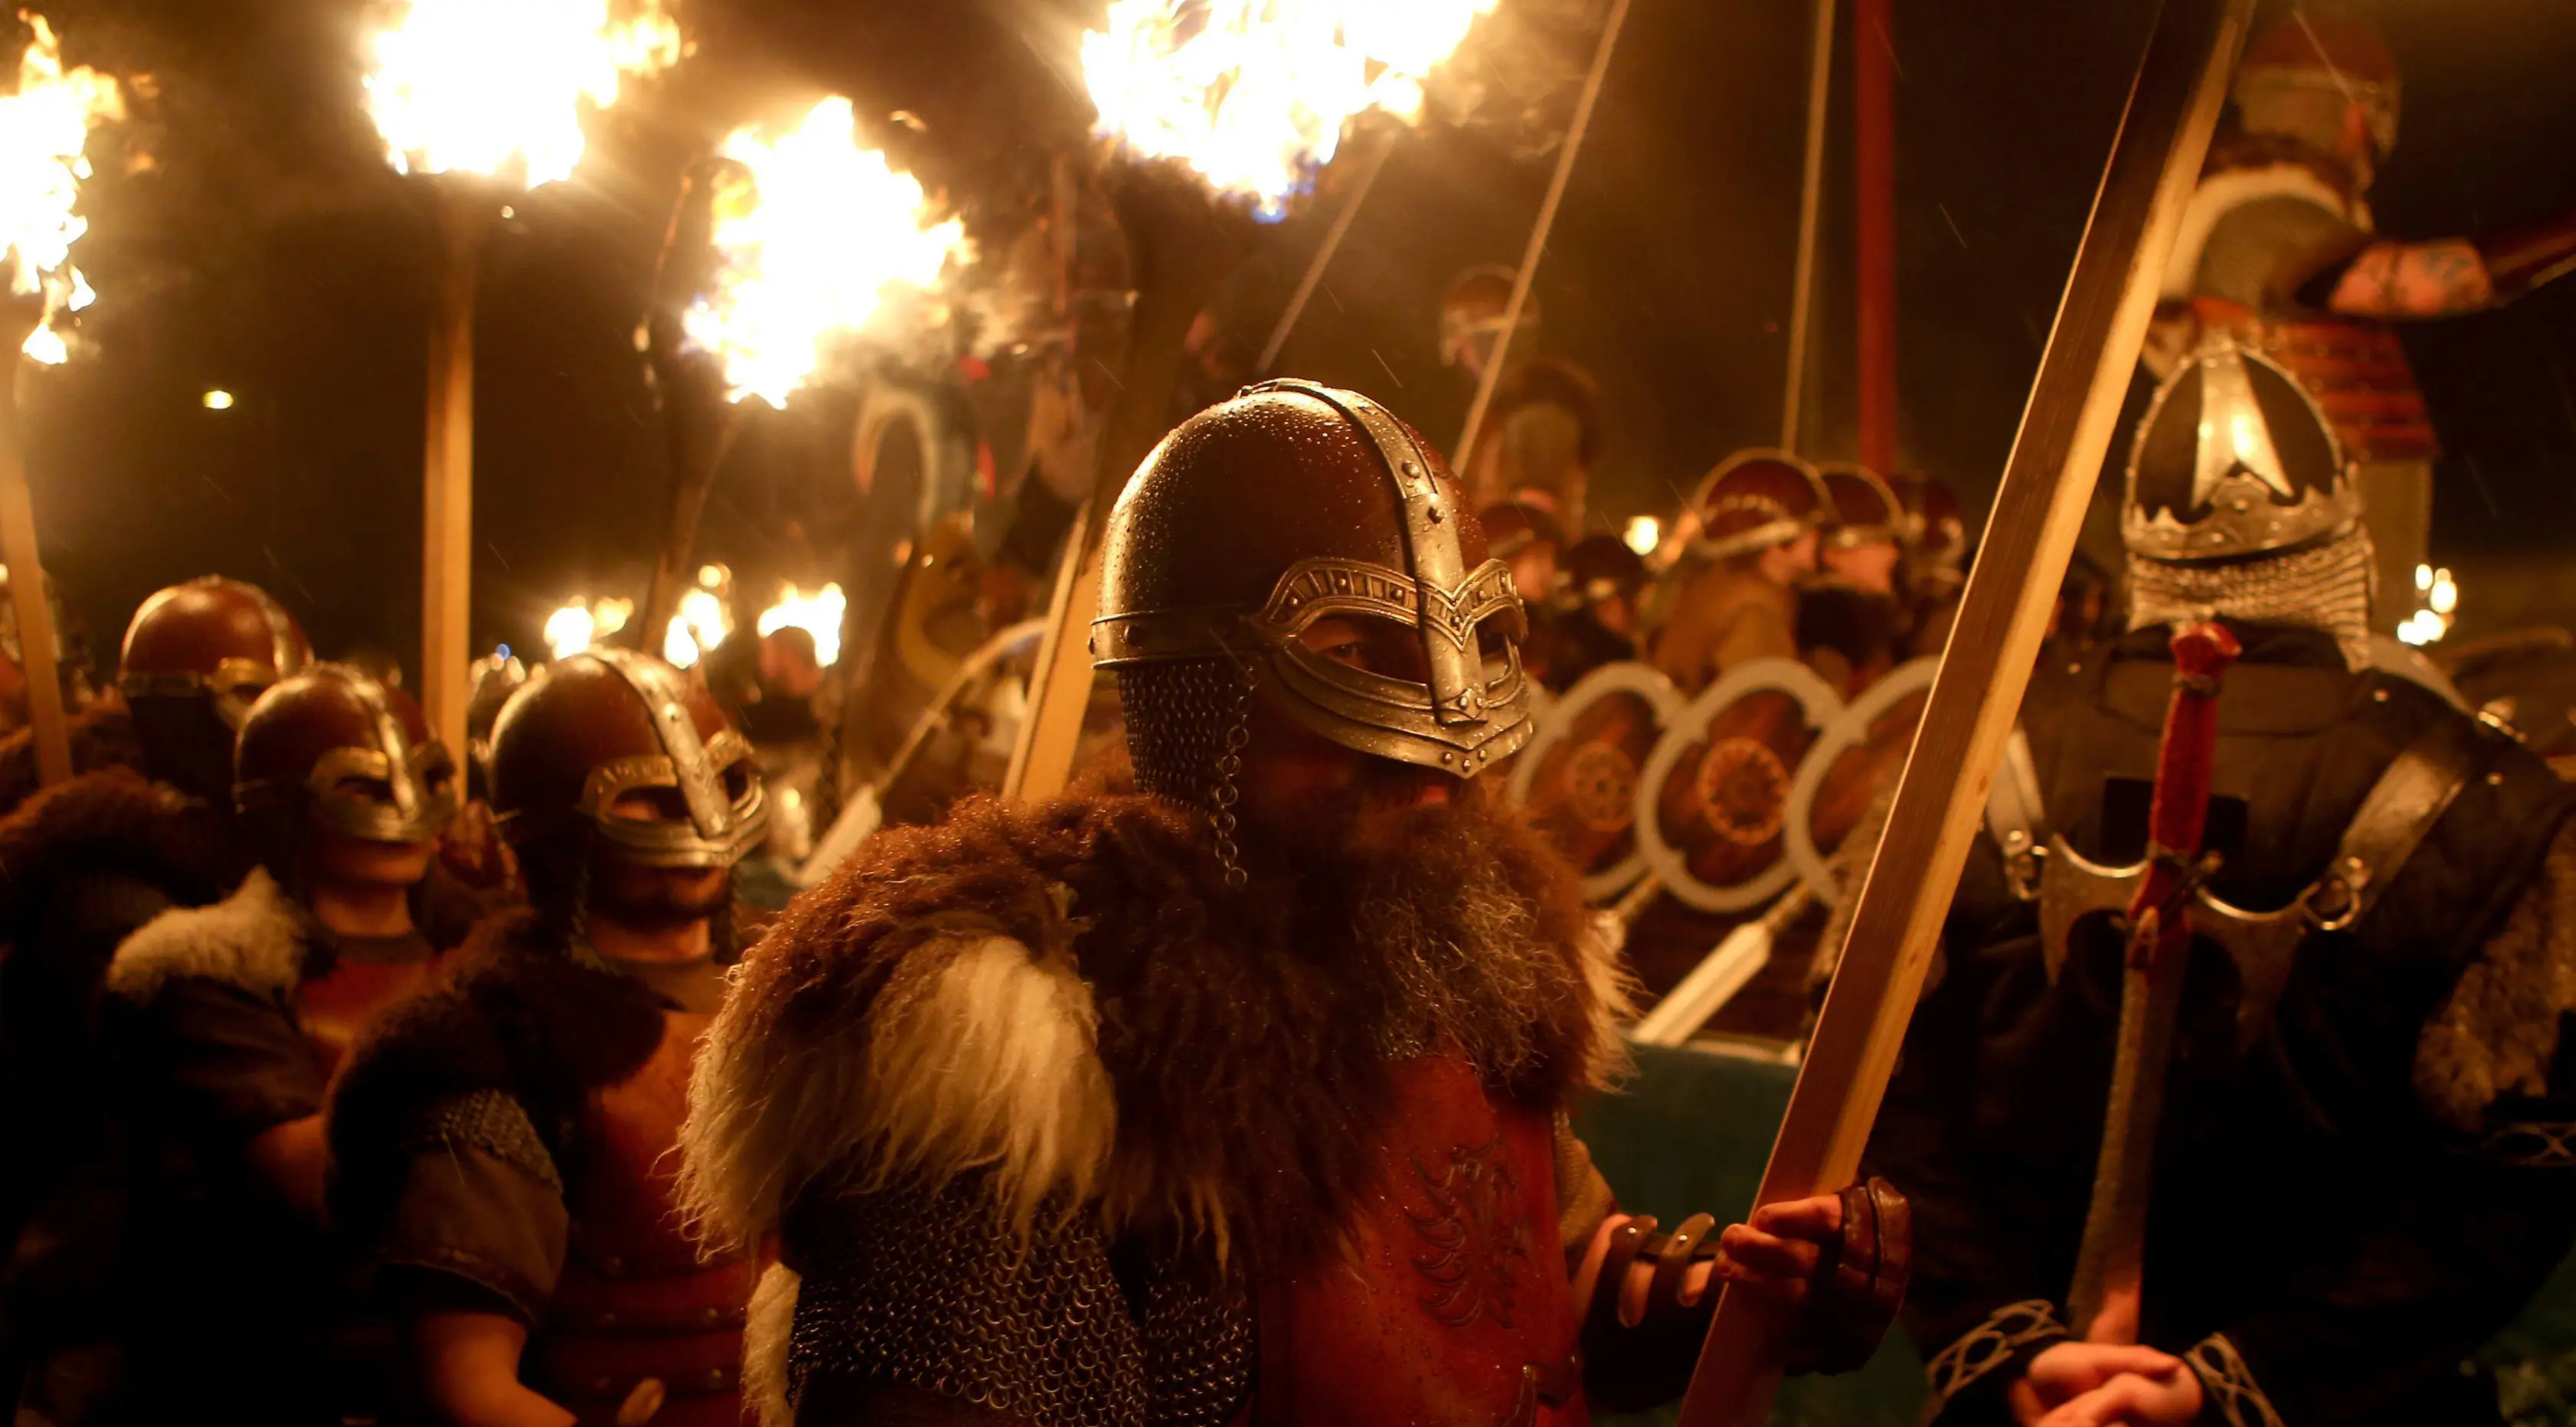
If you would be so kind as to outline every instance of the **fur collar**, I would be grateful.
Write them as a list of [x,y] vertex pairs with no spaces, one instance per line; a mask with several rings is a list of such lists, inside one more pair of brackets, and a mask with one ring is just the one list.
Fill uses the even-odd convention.
[[268,997],[292,994],[321,947],[309,916],[262,868],[251,871],[232,895],[213,905],[164,911],[120,944],[108,969],[105,984],[110,993],[133,1004],[149,1003],[171,980],[190,978],[214,980]]
[[335,1171],[334,1210],[360,1229],[388,1213],[422,1116],[439,1101],[476,1091],[498,1090],[517,1100],[559,1160],[567,1153],[563,1138],[591,1091],[623,1082],[649,1059],[665,1033],[661,1005],[652,992],[631,977],[578,961],[523,912],[482,923],[431,988],[390,1008],[353,1054],[332,1095],[329,1129]]
[[[1301,1257],[1334,1239],[1368,1182],[1378,1130],[1395,1109],[1387,1059],[1332,966],[1276,939],[1226,940],[1222,876],[1193,818],[1157,798],[1117,794],[1022,809],[973,800],[937,827],[894,829],[794,904],[746,959],[698,1061],[684,1141],[683,1192],[690,1211],[717,1237],[757,1242],[804,1196],[986,1173],[1003,1217],[1024,1229],[1039,1212],[1090,1204],[1119,1232],[1205,1239],[1255,1260]],[[1617,1050],[1608,1017],[1625,1002],[1611,957],[1570,895],[1536,911],[1543,935],[1562,952],[1562,973],[1529,1006],[1538,1055],[1502,1093],[1548,1107],[1607,1075]],[[1551,859],[1528,875],[1570,879]]]
[[62,880],[103,865],[129,870],[164,888],[177,901],[190,906],[215,901],[239,884],[253,863],[248,845],[231,819],[129,768],[107,766],[37,793],[0,820],[0,936],[20,925]]

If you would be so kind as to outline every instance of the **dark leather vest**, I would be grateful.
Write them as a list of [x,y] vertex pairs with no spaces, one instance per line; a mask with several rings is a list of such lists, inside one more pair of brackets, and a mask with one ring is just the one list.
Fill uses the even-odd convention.
[[649,1420],[657,1427],[737,1427],[742,1419],[739,1385],[744,1315],[761,1264],[742,1254],[701,1262],[698,1245],[677,1222],[673,1189],[691,1058],[710,1016],[665,1010],[665,1033],[653,1056],[627,1080],[589,1095],[566,1157],[566,1204],[571,1220],[569,1249],[546,1325],[530,1349],[531,1380],[590,1427],[615,1421],[623,1404],[661,1403]]
[[1545,1111],[1504,1103],[1464,1063],[1447,1057],[1421,1057],[1394,1067],[1400,1099],[1380,1155],[1380,1188],[1360,1209],[1341,1254],[1313,1270],[1265,1285],[1257,1295],[1260,1361],[1253,1421],[1264,1427],[1581,1427],[1588,1421],[1575,1348],[1577,1325],[1558,1229],[1552,1122]]

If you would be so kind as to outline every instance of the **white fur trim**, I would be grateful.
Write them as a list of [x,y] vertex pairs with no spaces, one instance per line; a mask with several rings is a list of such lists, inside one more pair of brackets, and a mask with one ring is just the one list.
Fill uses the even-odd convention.
[[1634,1064],[1620,1029],[1638,1016],[1632,996],[1637,983],[1624,962],[1625,925],[1614,914],[1602,913],[1594,919],[1578,949],[1581,971],[1592,998],[1593,1048],[1583,1074],[1584,1083],[1596,1089],[1605,1089],[1624,1079]]
[[1041,954],[1002,934],[961,932],[929,941],[903,957],[862,1023],[827,1041],[780,1035],[771,1019],[776,1010],[733,995],[709,1032],[690,1087],[690,1116],[682,1131],[684,1204],[702,1229],[735,1244],[756,1243],[774,1229],[787,1202],[817,1181],[860,1190],[902,1181],[933,1187],[970,1168],[988,1173],[999,1215],[1025,1232],[1050,1195],[1069,1208],[1092,1198],[1115,1142],[1116,1112],[1109,1077],[1096,1052],[1097,1013],[1090,991],[1064,950]]
[[2249,203],[2274,198],[2301,199],[2366,231],[2373,226],[2368,208],[2336,191],[2311,169],[2298,163],[2282,162],[2260,167],[2225,171],[2204,177],[2188,201],[2164,279],[2161,296],[2170,301],[2193,296],[2204,250],[2218,223],[2229,213]]
[[743,1336],[742,1399],[756,1411],[760,1427],[795,1427],[795,1412],[788,1393],[788,1368],[795,1314],[802,1278],[785,1264],[772,1264],[762,1272],[749,1301]]
[[134,1004],[150,1001],[171,980],[193,978],[214,980],[263,994],[285,995],[300,981],[306,952],[304,924],[296,906],[264,869],[254,869],[231,896],[212,906],[166,910],[127,937],[116,951],[104,981],[108,992]]

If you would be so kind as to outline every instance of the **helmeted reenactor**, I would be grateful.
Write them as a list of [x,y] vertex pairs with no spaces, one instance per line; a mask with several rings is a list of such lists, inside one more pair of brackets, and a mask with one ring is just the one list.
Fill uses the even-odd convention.
[[[1578,364],[1539,350],[1540,307],[1534,294],[1526,299],[1472,455],[1462,480],[1479,509],[1504,500],[1522,500],[1546,510],[1564,532],[1580,532],[1586,518],[1589,473],[1599,459],[1603,434],[1598,382]],[[1444,293],[1441,311],[1442,359],[1473,381],[1481,379],[1501,348],[1515,271],[1500,265],[1483,265],[1459,274]]]
[[376,1300],[395,1320],[422,1399],[440,1420],[646,1421],[680,1427],[737,1424],[740,1329],[757,1268],[747,1254],[702,1259],[672,1213],[671,1178],[691,1054],[723,992],[721,960],[730,958],[731,869],[760,839],[768,809],[751,748],[700,684],[642,653],[601,648],[549,665],[506,705],[492,734],[492,798],[529,890],[530,910],[488,923],[445,985],[410,1002],[358,1047],[332,1104],[333,1208],[375,1268]]
[[1609,1070],[1621,975],[1557,855],[1491,805],[1484,773],[1531,735],[1520,601],[1440,457],[1373,401],[1306,382],[1271,382],[1195,416],[1149,457],[1110,516],[1095,654],[1117,674],[1137,786],[1023,809],[969,803],[938,827],[889,831],[787,915],[746,961],[697,1074],[686,1146],[693,1202],[717,1243],[781,1242],[752,1372],[776,1387],[773,1422],[1080,1423],[1579,1424],[1589,1401],[1642,1405],[1679,1392],[1714,1299],[1695,1290],[1711,1270],[1762,1291],[1804,1295],[1821,1257],[1840,1260],[1851,1294],[1815,1279],[1808,1342],[1830,1364],[1865,1355],[1901,1277],[1901,1205],[1864,1188],[1781,1206],[1719,1237],[1704,1215],[1665,1235],[1619,1213],[1564,1116],[1570,1098]]
[[388,1006],[427,983],[435,953],[414,918],[413,900],[461,796],[461,773],[407,695],[352,667],[325,663],[275,684],[249,708],[237,741],[235,799],[259,849],[260,865],[221,903],[166,911],[124,940],[107,972],[106,1041],[118,1065],[122,1124],[135,1143],[136,1204],[124,1296],[132,1419],[333,1424],[380,1415],[388,1360],[355,1312],[354,1261],[325,1219],[322,1111],[328,1085],[363,1029]]
[[[2370,665],[2371,537],[2338,425],[2282,363],[2222,344],[2180,366],[2159,390],[2132,448],[2122,520],[2132,604],[2128,638],[2037,673],[1949,923],[1943,970],[1918,1012],[1868,1160],[1912,1194],[1924,1226],[1909,1319],[1948,1423],[2062,1420],[2239,1426],[2498,1422],[2495,1386],[2461,1365],[2528,1300],[2576,1239],[2576,1072],[2561,1032],[2576,991],[2576,847],[2570,790],[2534,755],[2424,687]],[[2124,1348],[2097,1343],[2069,1313],[2119,1037],[2129,898],[2165,848],[2148,845],[2149,810],[2178,783],[2158,780],[2166,706],[2211,690],[2178,677],[2169,637],[2213,619],[2243,653],[2216,683],[2204,847],[2165,911],[2190,925],[2143,1228],[2143,1270]]]
[[1819,541],[1819,577],[1798,591],[1798,643],[1808,663],[1846,698],[1857,694],[1898,662],[1907,611],[1897,596],[1905,516],[1896,494],[1876,473],[1858,464],[1838,463],[1819,467],[1831,514]]
[[1924,474],[1900,474],[1889,480],[1904,512],[1899,529],[1902,537],[1901,585],[1909,606],[1909,656],[1916,657],[1938,656],[1945,645],[1967,577],[1967,534],[1963,509],[1955,492],[1940,480]]
[[1786,452],[1756,448],[1731,455],[1702,480],[1689,507],[1696,524],[1687,552],[1697,569],[1683,575],[1654,644],[1652,660],[1685,693],[1695,692],[1730,667],[1758,657],[1797,658],[1797,585],[1815,572],[1820,531],[1831,519],[1831,501],[1814,466]]
[[1637,659],[1640,610],[1650,579],[1644,559],[1617,536],[1593,535],[1576,542],[1564,555],[1564,577],[1554,624],[1557,640],[1554,676],[1561,687],[1568,687],[1601,665]]
[[2383,588],[2399,591],[2425,556],[2436,434],[2393,323],[2457,315],[2499,305],[2576,268],[2576,212],[2511,230],[2423,242],[2378,238],[2367,195],[2398,130],[2402,79],[2383,39],[2369,25],[2327,10],[2296,9],[2253,39],[2240,60],[2233,91],[2235,123],[2214,144],[2170,261],[2146,361],[2159,376],[2213,342],[2235,343],[2277,360],[2327,412],[2368,506]]
[[119,944],[169,908],[210,904],[231,892],[255,862],[255,850],[232,809],[234,733],[261,692],[310,662],[309,644],[293,618],[257,586],[210,576],[162,589],[141,605],[125,633],[118,674],[139,767],[110,762],[36,794],[0,822],[0,1129],[0,1231],[17,1243],[5,1291],[21,1354],[38,1363],[40,1409],[77,1417],[81,1401],[123,1379],[107,1350],[112,1256],[123,1235],[104,1090],[108,1080],[94,1034],[102,974]]

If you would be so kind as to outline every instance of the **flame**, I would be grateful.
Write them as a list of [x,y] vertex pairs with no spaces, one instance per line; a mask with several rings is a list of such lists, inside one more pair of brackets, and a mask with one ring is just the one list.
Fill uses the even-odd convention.
[[679,30],[658,0],[413,0],[399,21],[374,36],[373,66],[365,81],[370,112],[395,167],[402,172],[506,172],[530,187],[567,178],[584,151],[583,112],[614,104],[624,79],[645,77],[675,63],[682,51]]
[[1099,116],[1094,129],[1143,157],[1180,159],[1220,191],[1251,198],[1257,216],[1275,221],[1317,167],[1330,161],[1351,118],[1373,109],[1411,123],[1423,112],[1425,82],[1499,0],[1111,0],[1106,30],[1085,34],[1081,54],[1085,82]]
[[729,137],[720,152],[740,166],[738,180],[717,195],[711,239],[719,260],[712,292],[686,315],[685,326],[692,341],[721,360],[733,400],[755,395],[777,406],[814,370],[830,338],[864,329],[891,290],[932,288],[950,259],[965,252],[962,220],[928,223],[924,191],[916,178],[893,171],[882,152],[859,146],[851,101],[834,96],[816,105],[796,129],[769,140],[746,127]]
[[828,668],[836,663],[841,650],[841,633],[848,602],[838,584],[829,582],[811,595],[804,595],[795,584],[784,585],[780,601],[759,615],[756,632],[764,638],[786,627],[802,628],[813,637],[818,665]]
[[557,608],[550,614],[543,628],[543,637],[553,658],[563,659],[589,648],[597,634],[596,621],[587,606],[577,600]]
[[124,117],[122,94],[115,80],[88,68],[63,69],[58,40],[43,17],[22,13],[34,36],[22,57],[17,93],[0,98],[0,194],[0,227],[10,250],[12,292],[20,297],[43,295],[43,315],[21,350],[39,363],[59,364],[69,356],[65,339],[51,325],[60,312],[84,309],[95,295],[70,260],[70,248],[86,232],[87,220],[73,213],[80,186],[93,172],[84,152],[90,128]]
[[689,589],[681,597],[678,610],[666,628],[662,657],[676,668],[689,669],[706,653],[719,647],[733,630],[732,613],[714,591],[706,574],[720,567],[708,566],[701,570],[701,586]]
[[634,616],[634,601],[623,597],[607,597],[592,602],[576,596],[550,614],[542,631],[552,657],[561,659],[589,648],[598,641],[618,633]]

